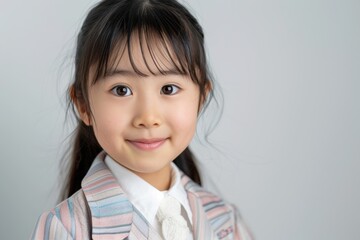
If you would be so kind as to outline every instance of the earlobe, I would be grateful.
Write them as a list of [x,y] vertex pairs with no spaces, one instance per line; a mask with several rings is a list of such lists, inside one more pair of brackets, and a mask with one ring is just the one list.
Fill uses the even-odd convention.
[[69,93],[71,100],[75,107],[77,111],[78,115],[79,118],[83,121],[85,125],[90,126],[91,124],[90,117],[82,100],[81,103],[79,99],[76,95],[74,86],[72,85],[69,89]]
[[85,125],[90,126],[92,125],[91,122],[89,115],[86,110],[85,112],[83,109],[85,109],[84,107],[76,105],[76,108],[78,112],[80,118],[84,123]]

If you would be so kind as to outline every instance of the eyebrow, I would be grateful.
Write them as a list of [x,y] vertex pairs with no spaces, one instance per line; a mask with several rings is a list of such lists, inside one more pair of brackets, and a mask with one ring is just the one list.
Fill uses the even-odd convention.
[[[133,70],[119,69],[111,69],[105,72],[105,77],[111,77],[116,75],[125,76],[138,76],[140,75]],[[162,70],[158,73],[150,74],[155,76],[164,75],[186,75],[186,73],[183,73],[175,69],[170,69],[166,70]],[[149,75],[145,74],[143,75],[147,76]]]

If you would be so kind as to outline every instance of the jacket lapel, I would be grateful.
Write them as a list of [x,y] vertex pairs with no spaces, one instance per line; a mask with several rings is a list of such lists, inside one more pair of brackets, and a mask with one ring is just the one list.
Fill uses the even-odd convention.
[[212,239],[212,235],[211,228],[207,219],[206,213],[204,210],[204,203],[201,196],[204,194],[202,188],[197,184],[193,182],[190,178],[183,174],[181,180],[184,186],[187,193],[190,206],[192,212],[193,230],[193,235],[194,239]]
[[182,178],[182,182],[187,192],[188,196],[189,203],[192,211],[193,221],[193,229],[194,239],[216,239],[221,238],[219,234],[220,233],[229,227],[230,222],[231,218],[228,209],[222,199],[215,195],[205,190],[193,181],[183,173]]
[[104,151],[97,156],[84,179],[82,182],[82,187],[89,206],[92,217],[92,237],[94,240],[101,239],[113,240],[118,239],[126,239],[126,238],[143,240],[148,238],[148,224],[139,212],[134,208],[127,198],[124,192],[111,172],[105,164],[103,160],[105,156]]

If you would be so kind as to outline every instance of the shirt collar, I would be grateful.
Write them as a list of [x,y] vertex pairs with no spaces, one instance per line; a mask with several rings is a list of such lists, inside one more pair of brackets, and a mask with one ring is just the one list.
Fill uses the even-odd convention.
[[171,163],[171,183],[169,191],[160,191],[144,180],[129,170],[118,163],[109,156],[107,155],[105,158],[105,163],[113,174],[126,194],[129,200],[141,213],[146,219],[150,223],[154,223],[156,214],[162,200],[166,194],[170,195],[179,201],[184,208],[186,212],[191,223],[192,223],[192,214],[187,196],[187,194],[181,181],[181,175],[180,171],[174,163]]

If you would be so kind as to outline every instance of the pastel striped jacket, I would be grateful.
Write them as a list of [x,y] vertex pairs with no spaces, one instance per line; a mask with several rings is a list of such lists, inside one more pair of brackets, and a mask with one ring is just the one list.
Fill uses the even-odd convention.
[[[122,189],[111,172],[103,161],[104,155],[100,154],[94,161],[87,174],[82,182],[82,188],[76,193],[53,209],[41,215],[32,236],[32,239],[41,240],[86,240],[90,239],[99,240],[112,240],[119,239],[140,240],[149,239],[148,235],[157,236],[155,231],[137,209],[132,206]],[[195,240],[211,240],[215,239],[234,240],[247,240],[251,239],[250,235],[242,222],[236,209],[231,205],[227,204],[220,198],[206,191],[187,177],[183,173],[181,180],[187,193],[191,209],[193,213],[193,235]]]

